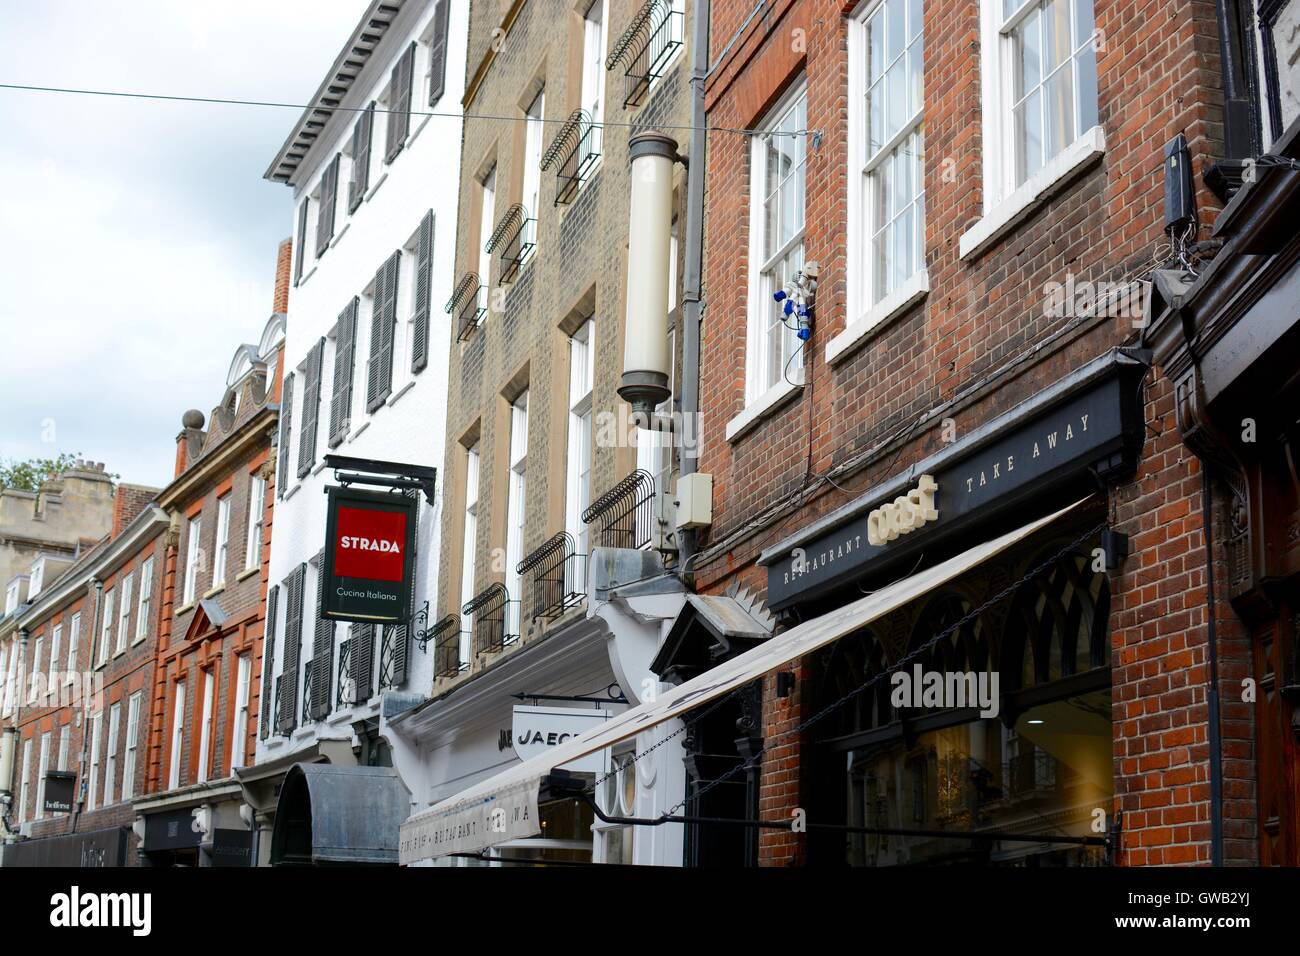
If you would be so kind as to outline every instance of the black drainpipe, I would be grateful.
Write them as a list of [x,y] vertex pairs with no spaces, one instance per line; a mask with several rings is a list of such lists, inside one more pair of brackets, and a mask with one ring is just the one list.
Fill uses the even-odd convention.
[[[689,155],[683,281],[682,319],[683,365],[679,410],[685,433],[691,435],[694,447],[689,449],[682,447],[679,452],[679,473],[684,477],[696,471],[699,442],[698,414],[699,404],[701,295],[707,135],[706,131],[705,84],[709,71],[709,38],[710,0],[695,0],[692,11],[691,136]],[[697,549],[697,531],[693,529],[678,529],[679,575],[686,577],[691,574],[690,564]]]
[[1223,865],[1223,829],[1222,742],[1220,724],[1220,702],[1217,645],[1215,584],[1213,554],[1211,486],[1206,463],[1201,461],[1205,568],[1207,590],[1209,686],[1207,690],[1208,740],[1210,752],[1211,846],[1211,864],[1217,867]]

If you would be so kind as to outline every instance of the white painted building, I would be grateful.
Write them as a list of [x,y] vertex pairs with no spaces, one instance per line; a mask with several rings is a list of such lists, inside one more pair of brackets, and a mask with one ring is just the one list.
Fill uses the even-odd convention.
[[[365,11],[267,171],[266,178],[290,186],[295,200],[293,260],[272,541],[262,708],[256,765],[239,773],[259,831],[259,863],[270,861],[277,787],[294,763],[385,766],[391,762],[377,732],[380,709],[411,705],[432,686],[432,662],[406,629],[318,622],[318,558],[326,539],[326,486],[337,482],[323,460],[331,454],[442,468],[450,329],[443,305],[452,293],[461,140],[460,97],[465,71],[468,4],[451,0],[373,0]],[[439,507],[420,500],[413,614],[431,597],[437,581]]]

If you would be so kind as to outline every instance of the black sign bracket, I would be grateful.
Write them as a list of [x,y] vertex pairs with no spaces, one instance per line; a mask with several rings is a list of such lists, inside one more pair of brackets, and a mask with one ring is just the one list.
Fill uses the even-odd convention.
[[343,487],[355,484],[404,490],[414,489],[421,491],[431,507],[435,505],[437,471],[434,467],[330,454],[323,457],[325,466],[334,470],[336,479]]

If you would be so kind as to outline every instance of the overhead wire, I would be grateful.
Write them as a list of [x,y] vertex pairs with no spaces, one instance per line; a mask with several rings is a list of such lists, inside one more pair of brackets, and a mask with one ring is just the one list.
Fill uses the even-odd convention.
[[[228,105],[301,110],[318,109],[328,112],[362,113],[371,110],[370,106],[336,106],[330,107],[278,101],[88,89],[7,83],[0,83],[0,89],[11,90],[216,105]],[[819,131],[809,129],[778,131],[715,126],[698,127],[685,124],[652,123],[633,121],[602,120],[591,125],[598,127],[650,128],[691,132],[728,133],[750,137],[759,135],[770,136],[800,137],[814,135]],[[569,121],[568,117],[536,118],[490,114],[423,110],[395,110],[376,105],[372,108],[375,113],[401,114],[411,117],[436,117],[454,119],[508,122],[512,123],[537,122],[563,125]]]

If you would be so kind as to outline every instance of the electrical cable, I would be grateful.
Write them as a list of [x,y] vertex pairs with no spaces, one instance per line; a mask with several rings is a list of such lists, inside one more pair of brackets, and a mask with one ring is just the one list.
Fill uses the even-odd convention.
[[[334,107],[318,107],[314,104],[300,104],[276,101],[99,90],[6,83],[0,83],[0,88],[19,91],[54,93],[217,105],[232,105],[304,110],[317,108],[329,113],[338,112],[362,113],[372,109],[375,113],[403,114],[409,117],[434,117],[469,120],[496,121],[515,123],[537,122],[563,125],[569,122],[569,118],[531,118],[485,114],[411,110],[393,110],[378,106]],[[751,137],[756,135],[798,137],[817,135],[818,131],[809,129],[785,131],[775,131],[712,126],[698,127],[689,125],[604,120],[591,125],[598,127],[648,128],[651,124],[655,129],[711,133],[729,133]]]

